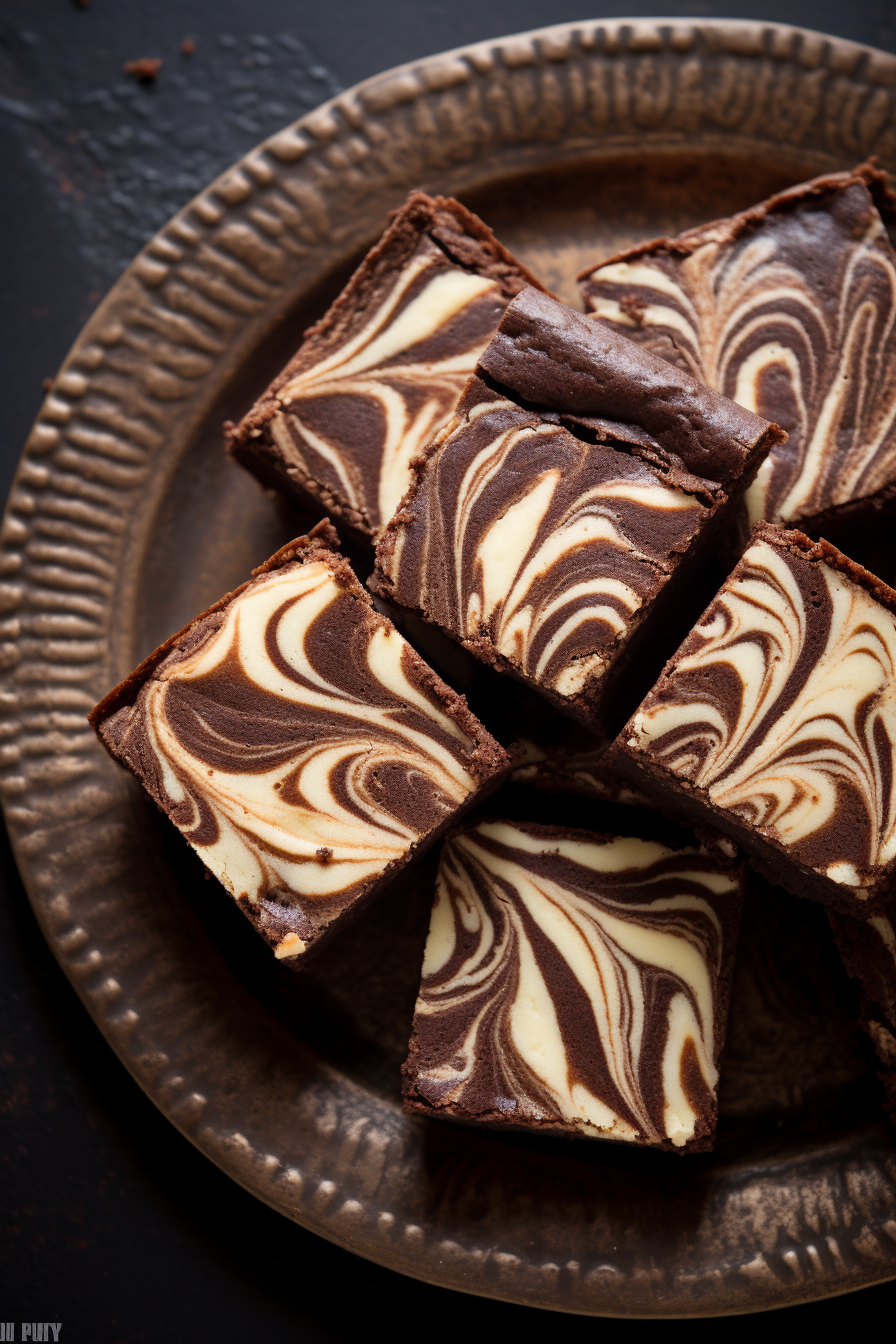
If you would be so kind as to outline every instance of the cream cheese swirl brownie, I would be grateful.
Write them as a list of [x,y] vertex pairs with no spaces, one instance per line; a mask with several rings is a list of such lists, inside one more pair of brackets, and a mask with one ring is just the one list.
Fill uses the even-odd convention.
[[160,648],[92,711],[91,722],[109,752],[132,771],[283,960],[297,961],[372,897],[408,860],[429,845],[455,817],[504,776],[510,760],[457,697],[373,607],[345,561],[334,552],[335,532],[326,522],[255,570],[253,580],[226,597]]
[[690,816],[710,820],[752,853],[761,872],[795,893],[813,897],[847,913],[873,914],[888,898],[896,862],[896,792],[893,787],[896,738],[896,593],[828,544],[763,523],[756,526],[744,557],[610,750],[609,761],[663,801]]
[[408,1111],[453,1120],[620,1141],[681,1151],[710,1149],[714,1138],[719,1055],[724,1038],[733,955],[740,910],[740,872],[696,847],[674,847],[636,836],[606,835],[526,823],[486,820],[450,835],[443,848],[404,1085]]
[[482,221],[454,200],[414,192],[321,321],[309,331],[298,353],[236,429],[230,428],[230,452],[263,482],[327,508],[338,523],[369,542],[392,516],[410,483],[410,462],[449,420],[466,383],[510,299],[525,285],[539,283],[495,238]]
[[623,684],[628,697],[649,666],[648,641],[661,625],[683,621],[693,583],[733,498],[751,477],[779,431],[636,346],[530,288],[512,302],[449,426],[415,467],[415,484],[379,542],[373,586],[380,595],[434,623],[480,658],[530,684],[563,710],[599,727],[612,715],[611,693]]
[[677,363],[710,386],[786,429],[790,437],[767,457],[747,497],[752,522],[760,518],[797,524],[814,534],[866,522],[896,507],[896,261],[878,205],[892,218],[893,204],[880,171],[866,164],[852,173],[832,174],[788,190],[739,215],[634,248],[589,271],[581,280],[586,304],[596,317],[653,351]]

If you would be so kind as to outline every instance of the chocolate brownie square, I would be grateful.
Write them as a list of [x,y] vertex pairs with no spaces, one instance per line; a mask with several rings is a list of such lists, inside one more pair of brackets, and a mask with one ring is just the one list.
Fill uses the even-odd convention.
[[380,891],[392,877],[507,774],[511,760],[468,710],[465,700],[445,685],[373,606],[345,560],[337,552],[333,526],[326,521],[255,569],[253,579],[225,597],[159,648],[93,710],[90,720],[105,748],[134,774],[273,948],[276,956],[297,965]]
[[802,533],[757,523],[744,556],[607,754],[612,765],[665,805],[694,820],[706,821],[731,835],[771,882],[850,914],[871,915],[884,907],[892,890],[896,851],[896,793],[893,788],[896,741],[896,593],[825,541],[813,542]]
[[410,1113],[474,1124],[575,1137],[604,1138],[680,1152],[704,1151],[714,1144],[719,1056],[724,1039],[742,888],[742,868],[696,846],[675,846],[650,838],[650,818],[641,817],[642,833],[599,833],[516,821],[482,820],[451,832],[443,847],[408,1060],[403,1068],[405,1107]]
[[805,532],[845,541],[891,521],[896,509],[896,262],[884,222],[893,220],[895,203],[882,171],[867,163],[854,171],[830,174],[789,189],[740,214],[632,248],[587,271],[580,280],[587,308],[601,321],[788,431],[788,439],[774,447],[747,494],[751,522],[761,518],[799,526]]
[[700,609],[700,583],[723,523],[780,431],[635,345],[530,288],[511,303],[450,424],[416,465],[414,487],[378,542],[372,588],[384,598],[431,621],[483,661],[510,673],[597,731],[615,731],[661,665],[666,651]]
[[237,427],[229,426],[229,451],[264,483],[324,509],[356,539],[369,544],[393,514],[410,483],[410,463],[450,418],[466,383],[510,299],[524,286],[540,284],[496,239],[486,225],[456,200],[413,192],[323,318],[307,332],[299,351]]

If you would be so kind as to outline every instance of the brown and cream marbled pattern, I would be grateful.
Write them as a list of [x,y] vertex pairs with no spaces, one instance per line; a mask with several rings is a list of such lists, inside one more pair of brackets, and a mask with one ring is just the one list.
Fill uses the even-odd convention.
[[400,607],[415,609],[482,659],[516,675],[572,715],[600,727],[621,721],[614,705],[626,670],[653,656],[646,643],[665,620],[681,622],[700,557],[712,547],[714,530],[779,435],[779,429],[545,294],[526,288],[509,305],[451,421],[414,468],[414,484],[378,542],[373,588]]
[[550,692],[572,703],[595,681],[634,626],[709,512],[694,495],[669,485],[641,459],[603,443],[592,444],[494,394],[463,413],[445,437],[402,516],[401,528],[378,552],[381,590],[401,605],[424,608],[429,619]]
[[415,191],[322,321],[309,331],[299,352],[244,421],[231,432],[231,452],[267,483],[293,487],[315,499],[356,533],[374,538],[396,510],[411,481],[410,463],[445,425],[510,299],[524,284],[538,282],[498,244],[484,224],[457,202]]
[[588,272],[581,281],[586,303],[595,316],[625,335],[684,368],[711,387],[786,429],[790,439],[772,449],[747,496],[751,522],[763,518],[813,527],[814,518],[896,489],[896,259],[874,199],[886,200],[883,175],[867,165],[853,174],[836,174],[790,190],[741,215],[693,229],[678,237],[640,246]]
[[695,790],[725,817],[773,840],[798,862],[827,879],[844,899],[862,902],[876,894],[896,855],[896,794],[893,769],[896,744],[896,616],[849,572],[849,564],[831,548],[813,548],[806,537],[760,524],[742,560],[622,734],[626,752],[681,784],[685,795]]
[[279,957],[297,957],[341,914],[452,818],[490,776],[503,770],[507,758],[455,695],[428,668],[390,624],[374,611],[345,562],[313,540],[306,552],[295,543],[211,615],[199,620],[146,672],[95,711],[95,725],[103,743],[134,772],[215,875],[271,937]]
[[675,1148],[712,1146],[718,1057],[724,1035],[728,978],[739,911],[739,881],[735,868],[722,869],[700,849],[675,849],[638,837],[596,835],[522,823],[484,821],[445,842],[405,1077],[405,1099],[411,1109],[428,1114]]

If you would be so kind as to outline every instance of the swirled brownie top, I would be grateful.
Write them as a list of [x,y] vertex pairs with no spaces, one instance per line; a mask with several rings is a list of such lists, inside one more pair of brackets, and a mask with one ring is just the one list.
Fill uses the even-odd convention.
[[410,463],[450,418],[465,384],[508,303],[523,286],[539,282],[501,246],[484,223],[454,200],[414,192],[322,320],[309,330],[299,352],[230,436],[231,453],[266,483],[311,497],[354,533],[371,539],[393,514],[410,483]]
[[683,806],[709,808],[713,821],[749,849],[772,880],[848,911],[870,915],[887,897],[896,860],[896,791],[893,784],[896,743],[896,593],[827,544],[762,523],[757,525],[745,555],[619,738],[610,755],[617,767],[635,766],[643,783],[664,789]]
[[443,684],[372,604],[345,561],[334,552],[335,534],[327,522],[277,553],[253,578],[160,648],[97,707],[90,719],[105,747],[134,774],[283,958],[298,958],[379,887],[507,769],[509,759],[468,710],[465,701]]
[[415,469],[415,485],[378,542],[374,588],[401,606],[416,609],[483,659],[525,680],[562,708],[591,722],[600,722],[625,658],[633,659],[632,636],[649,614],[686,607],[685,577],[711,539],[710,524],[758,465],[778,431],[659,359],[531,288],[511,303],[449,425]]
[[589,310],[606,325],[682,367],[707,384],[786,429],[790,437],[767,457],[747,497],[752,521],[759,518],[799,524],[808,530],[829,529],[847,507],[850,513],[896,492],[896,260],[877,205],[892,217],[894,204],[879,170],[865,164],[854,172],[833,174],[790,189],[741,214],[634,248],[583,275],[582,290]]
[[697,848],[676,848],[637,836],[599,834],[523,823],[488,820],[450,836],[443,849],[404,1086],[406,1107],[413,1112],[456,1120],[612,1139],[679,1150],[711,1148],[715,1124],[717,1063],[725,1032],[729,982],[740,907],[739,872]]

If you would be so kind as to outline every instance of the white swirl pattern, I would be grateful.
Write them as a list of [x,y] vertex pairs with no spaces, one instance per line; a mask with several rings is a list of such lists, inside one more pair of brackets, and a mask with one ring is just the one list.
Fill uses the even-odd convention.
[[684,550],[708,511],[695,497],[666,484],[642,462],[605,444],[583,443],[557,424],[544,423],[506,399],[481,402],[448,428],[406,511],[409,520],[395,527],[395,545],[378,551],[379,567],[398,603],[421,607],[460,640],[486,639],[512,666],[540,686],[571,700],[599,680],[647,602],[664,582],[671,562],[658,538],[671,537],[670,549]]
[[696,1061],[705,1094],[714,1095],[718,1048],[717,995],[724,940],[717,902],[736,902],[736,881],[709,865],[702,851],[676,851],[643,839],[591,839],[583,833],[540,835],[538,828],[486,821],[444,846],[415,1022],[420,1064],[414,1076],[419,1093],[469,1114],[497,1111],[514,1123],[567,1123],[586,1136],[683,1146],[695,1137],[701,1110],[686,1072]]
[[[474,742],[407,676],[405,640],[385,622],[366,629],[355,599],[323,561],[279,568],[255,582],[231,604],[221,627],[193,653],[164,667],[141,691],[139,722],[159,773],[170,814],[210,868],[232,894],[254,903],[262,895],[287,891],[316,902],[359,890],[466,800],[479,784],[467,767]],[[418,795],[422,830],[407,807],[397,808],[385,780],[401,771],[400,789]],[[332,669],[327,659],[327,630],[335,621],[337,634],[351,646],[353,621],[358,631],[354,651],[340,642],[340,659]],[[303,950],[291,934],[280,956]]]
[[683,236],[681,248],[661,245],[596,269],[582,285],[593,315],[677,363],[714,389],[788,430],[789,442],[772,449],[747,494],[750,519],[793,522],[877,492],[896,480],[896,258],[865,186],[857,182],[828,196],[826,209],[814,198],[741,228],[719,223]]
[[[896,856],[896,792],[892,786],[896,732],[896,620],[861,587],[827,564],[813,564],[760,540],[752,545],[667,673],[632,720],[628,745],[652,756],[668,770],[704,789],[712,803],[769,832],[802,860],[861,899],[876,873]],[[846,808],[852,824],[837,825]]]
[[[436,245],[424,238],[359,331],[340,348],[288,382],[277,394],[283,409],[272,417],[270,431],[287,460],[297,462],[307,478],[321,475],[340,501],[359,513],[375,531],[392,516],[411,482],[410,464],[447,422],[507,302],[496,282],[452,265]],[[363,444],[358,437],[315,427],[315,407],[335,399],[360,399],[379,411],[376,444]],[[444,348],[426,353],[425,345],[442,335]],[[312,449],[318,461],[307,459],[307,449]]]

